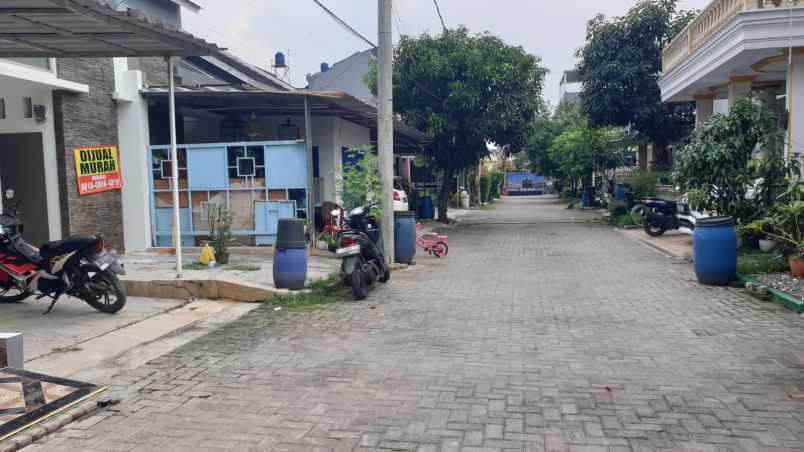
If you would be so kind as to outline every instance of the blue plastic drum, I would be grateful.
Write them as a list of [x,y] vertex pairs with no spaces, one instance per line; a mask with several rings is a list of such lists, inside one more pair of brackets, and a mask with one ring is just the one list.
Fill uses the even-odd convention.
[[728,285],[736,276],[737,263],[736,242],[736,231],[734,219],[729,216],[721,216],[698,220],[693,234],[693,248],[694,270],[697,278],[700,283],[711,285]]
[[304,289],[307,273],[307,250],[303,247],[289,247],[275,250],[273,262],[273,277],[275,287],[296,290]]
[[414,260],[416,249],[416,218],[414,212],[394,212],[394,261],[397,263],[411,264]]
[[435,219],[435,213],[434,204],[432,198],[428,196],[429,197],[424,197],[420,199],[419,213],[419,217],[423,219]]

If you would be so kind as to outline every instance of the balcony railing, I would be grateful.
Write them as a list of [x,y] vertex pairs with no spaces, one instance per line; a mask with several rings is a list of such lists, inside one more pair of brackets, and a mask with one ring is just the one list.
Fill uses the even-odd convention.
[[662,69],[665,74],[695,51],[711,36],[737,15],[744,11],[769,8],[787,8],[791,6],[801,8],[804,4],[794,0],[714,0],[694,19],[663,49],[662,58]]

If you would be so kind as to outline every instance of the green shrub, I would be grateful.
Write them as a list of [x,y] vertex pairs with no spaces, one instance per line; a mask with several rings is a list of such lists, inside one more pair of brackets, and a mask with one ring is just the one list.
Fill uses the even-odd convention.
[[629,212],[625,214],[614,218],[613,224],[619,228],[623,228],[636,225],[632,216]]
[[490,198],[495,199],[500,198],[503,182],[503,174],[500,172],[494,171],[496,172],[491,173],[491,189]]
[[492,181],[490,175],[482,175],[480,178],[480,183],[481,201],[485,203],[490,201],[491,191],[491,185]]
[[652,171],[639,170],[633,172],[624,178],[623,184],[629,197],[632,199],[640,199],[646,197],[656,196],[656,188],[659,178],[659,174]]
[[610,201],[608,205],[608,211],[611,217],[612,218],[616,218],[624,215],[628,215],[630,210],[628,206],[625,202],[619,201]]
[[744,275],[748,275],[766,273],[787,272],[789,267],[787,260],[779,254],[765,253],[757,251],[755,252],[749,252],[738,254],[737,273]]

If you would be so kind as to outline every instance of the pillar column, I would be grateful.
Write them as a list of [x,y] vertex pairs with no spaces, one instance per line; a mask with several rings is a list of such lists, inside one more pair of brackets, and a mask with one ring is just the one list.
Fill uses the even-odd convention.
[[729,78],[728,93],[728,104],[730,109],[739,99],[751,93],[751,87],[755,76],[733,76]]
[[788,114],[787,143],[785,149],[785,158],[791,158],[796,155],[800,155],[804,154],[804,56],[803,49],[794,49],[792,57],[792,64],[788,67],[787,82],[787,106]]
[[696,104],[696,129],[705,124],[711,117],[713,113],[714,103],[714,95],[707,95],[703,96],[696,96],[694,97]]

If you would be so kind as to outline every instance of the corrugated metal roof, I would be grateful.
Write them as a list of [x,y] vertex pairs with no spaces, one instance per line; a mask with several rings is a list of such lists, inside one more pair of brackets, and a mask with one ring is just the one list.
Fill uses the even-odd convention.
[[[336,115],[374,130],[377,126],[377,109],[343,92],[325,91],[262,91],[234,85],[216,86],[176,87],[175,94],[178,104],[183,107],[213,112],[239,111],[260,112],[279,115],[304,115],[304,97],[309,99],[312,114],[316,116]],[[396,147],[414,147],[430,140],[426,134],[396,119],[394,124]],[[168,92],[166,87],[150,87],[141,93],[147,97],[166,97]]]
[[180,56],[213,55],[219,53],[222,49],[190,34],[150,18],[135,10],[116,11],[93,0],[0,0],[0,57],[103,57],[126,56]]

